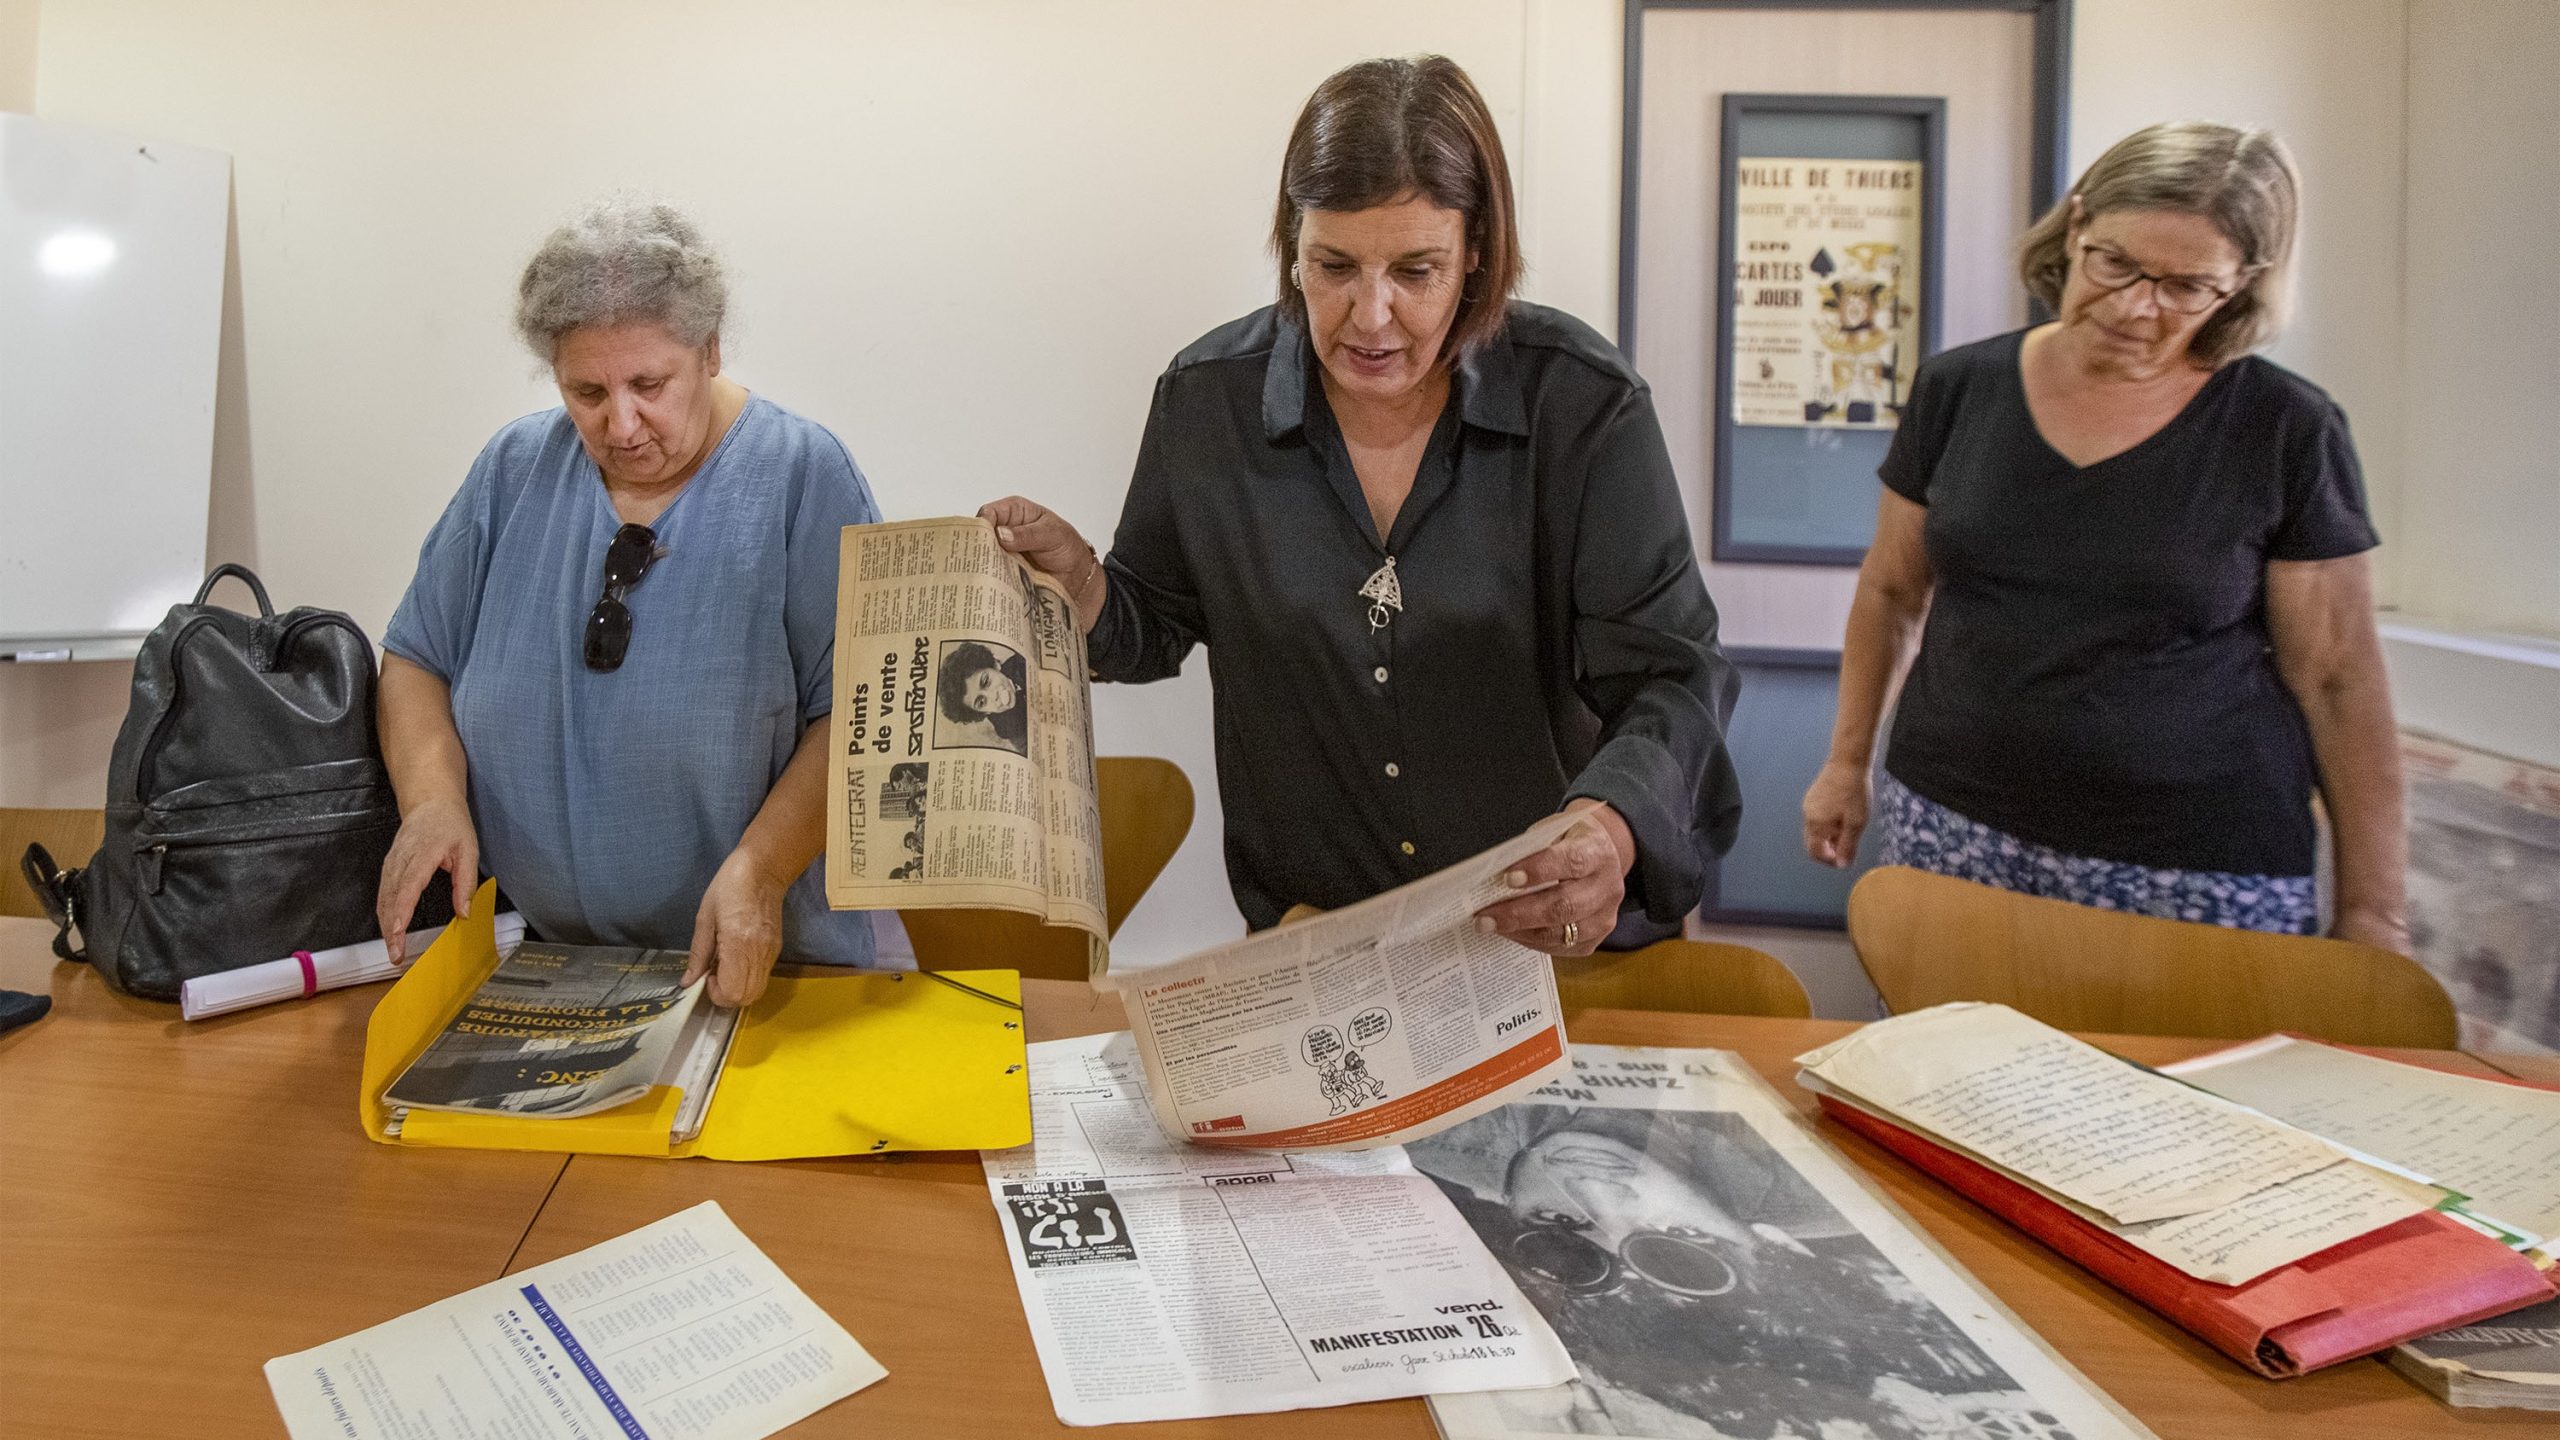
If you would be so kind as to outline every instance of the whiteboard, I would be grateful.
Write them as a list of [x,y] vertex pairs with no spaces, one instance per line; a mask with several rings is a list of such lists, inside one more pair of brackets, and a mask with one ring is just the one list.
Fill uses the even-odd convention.
[[219,153],[0,113],[0,657],[53,658],[119,648],[92,642],[145,634],[201,584],[205,559],[229,189],[229,158]]

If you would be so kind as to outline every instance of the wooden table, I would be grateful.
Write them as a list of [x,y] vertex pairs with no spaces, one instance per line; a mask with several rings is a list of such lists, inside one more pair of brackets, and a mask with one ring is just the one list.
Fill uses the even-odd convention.
[[[0,1436],[275,1435],[281,1432],[258,1367],[269,1357],[317,1344],[711,1198],[888,1367],[889,1378],[787,1432],[798,1437],[1009,1437],[1068,1433],[1054,1418],[978,1163],[965,1153],[750,1165],[395,1149],[366,1142],[352,1116],[362,1024],[379,986],[186,1027],[167,1009],[113,997],[84,969],[46,975],[42,926],[0,919],[0,984],[54,992],[57,1014],[0,1043]],[[2254,1376],[1850,1133],[1825,1123],[1821,1132],[2088,1378],[2169,1440],[2395,1440],[2465,1433],[2560,1436],[2560,1416],[2448,1410],[2369,1360],[2276,1384]],[[1851,1028],[1843,1023],[1594,1011],[1572,1018],[1577,1040],[1733,1049],[1810,1113],[1790,1057]],[[1435,1432],[1421,1402],[1410,1401],[1132,1428],[1153,1437],[1306,1435],[1427,1440]],[[1077,986],[1031,981],[1029,1033],[1040,1039],[1120,1027],[1119,1008]],[[2220,1042],[2096,1037],[2116,1051],[2153,1064],[2200,1052]],[[2433,1060],[2483,1075],[2493,1066],[2440,1054]]]
[[117,996],[86,966],[54,965],[43,922],[0,917],[0,987],[53,995],[53,1013],[0,1039],[0,1434],[11,1438],[281,1435],[262,1363],[439,1300],[502,1274],[566,1164],[556,1155],[399,1149],[369,1142],[355,1120],[364,1025],[380,986],[188,1025],[171,1006]]

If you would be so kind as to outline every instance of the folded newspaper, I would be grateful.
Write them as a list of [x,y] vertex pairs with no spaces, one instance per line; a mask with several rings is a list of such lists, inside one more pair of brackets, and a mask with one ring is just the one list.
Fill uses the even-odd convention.
[[1030,1046],[1034,1142],[983,1156],[988,1183],[1056,1413],[1068,1424],[1085,1425],[1266,1412],[1460,1391],[1559,1385],[1576,1373],[1556,1337],[1447,1199],[1394,1149],[1331,1155],[1244,1154],[1182,1145],[1151,1122],[1132,1037],[1115,1032]]
[[1106,958],[1106,925],[1088,674],[1082,634],[1061,587],[1003,550],[984,520],[954,518],[846,527],[842,532],[828,800],[827,895],[835,909],[993,908],[1019,912],[1087,934],[1097,971]]
[[1201,1145],[1299,1151],[1380,1146],[1412,1140],[1490,1109],[1564,1072],[1567,1048],[1550,956],[1476,927],[1476,911],[1519,892],[1504,885],[1504,872],[1558,840],[1580,817],[1560,813],[1503,845],[1362,903],[1265,932],[1176,963],[1103,978],[1124,1000],[1144,1068],[1152,1110],[1166,1133]]
[[676,1085],[684,1092],[673,1130],[678,1140],[698,1132],[736,1028],[738,1011],[708,1003],[703,984],[684,985],[685,952],[524,942],[508,953],[425,1050],[384,1092],[396,1126],[412,1108],[536,1118],[572,1118],[596,1113],[639,1098],[658,1085]]

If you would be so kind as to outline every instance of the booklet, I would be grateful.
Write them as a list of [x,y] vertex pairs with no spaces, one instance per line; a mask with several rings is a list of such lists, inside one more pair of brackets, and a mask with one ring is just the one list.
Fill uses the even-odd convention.
[[986,1177],[1055,1410],[1065,1424],[1088,1425],[1278,1411],[1447,1392],[1555,1385],[1575,1373],[1558,1340],[1443,1195],[1393,1148],[1357,1154],[1244,1153],[1183,1145],[1150,1122],[1141,1065],[1127,1033],[1111,1033],[1032,1045],[1033,1143],[984,1155]]
[[588,1440],[604,1436],[645,1436],[652,1440],[760,1440],[883,1378],[882,1367],[739,1230],[716,1202],[705,1202],[603,1244],[523,1271],[333,1342],[267,1362],[264,1371],[291,1440]]
[[826,868],[828,903],[836,909],[995,908],[1083,931],[1097,972],[1107,960],[1107,921],[1089,682],[1083,636],[1060,584],[1000,548],[987,521],[958,517],[845,527],[841,533],[834,708],[831,718]]
[[567,1120],[629,1103],[662,1084],[683,1090],[675,1139],[697,1133],[737,1027],[738,1012],[707,1002],[704,986],[683,984],[688,956],[676,951],[524,942],[505,955],[427,1048],[383,1093],[401,1123],[413,1108]]
[[2450,1405],[2461,1408],[2508,1408],[2560,1411],[2560,1300],[2552,1300],[2487,1320],[2402,1343],[2384,1357],[2394,1370]]

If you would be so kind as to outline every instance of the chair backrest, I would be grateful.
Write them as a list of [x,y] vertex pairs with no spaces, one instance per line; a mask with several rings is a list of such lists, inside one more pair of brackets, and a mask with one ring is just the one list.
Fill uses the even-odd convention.
[[1604,952],[1581,958],[1559,958],[1555,963],[1559,995],[1566,1012],[1605,1008],[1809,1019],[1812,1007],[1803,986],[1782,962],[1760,950],[1734,944],[1672,938],[1629,952]]
[[[1155,757],[1099,757],[1095,760],[1104,865],[1107,928],[1114,934],[1184,841],[1195,815],[1195,798],[1190,782],[1176,763]],[[914,909],[899,912],[922,970],[997,968],[1017,970],[1027,978],[1086,980],[1090,969],[1083,934],[1069,927],[1047,927],[1028,916],[1006,911],[975,909]]]
[[0,916],[43,917],[43,910],[21,876],[20,859],[30,843],[41,843],[61,869],[86,866],[103,840],[104,809],[60,809],[0,808]]
[[2351,1044],[2454,1048],[2459,1036],[2454,1008],[2442,986],[2414,960],[2348,941],[2271,934],[2133,915],[2031,896],[1899,866],[1870,871],[1854,888],[1848,906],[1849,932],[1860,962],[1893,1013],[1956,1000],[2002,1002],[2060,1029],[2240,1039],[2285,1029]]

